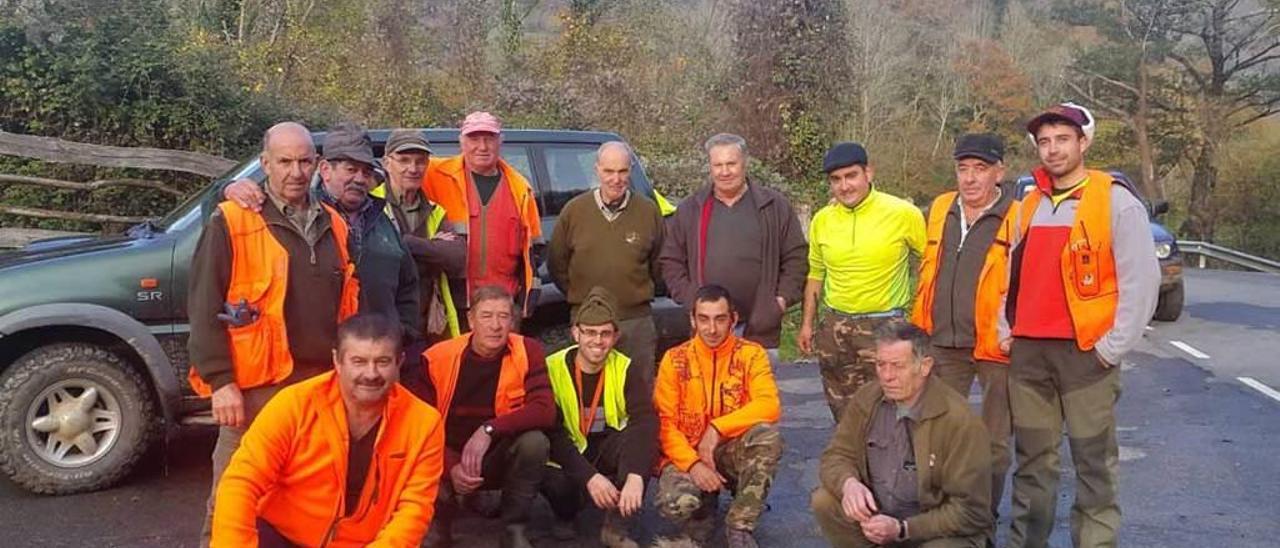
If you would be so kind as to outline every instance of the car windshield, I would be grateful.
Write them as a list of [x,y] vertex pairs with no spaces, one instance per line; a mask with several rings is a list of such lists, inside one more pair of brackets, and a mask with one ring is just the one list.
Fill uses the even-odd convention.
[[195,219],[198,223],[200,216],[200,206],[207,199],[210,192],[222,187],[225,182],[244,177],[249,177],[259,170],[258,158],[256,156],[231,169],[223,175],[214,179],[202,189],[190,195],[160,220],[155,222],[155,226],[158,231],[165,232],[180,230]]

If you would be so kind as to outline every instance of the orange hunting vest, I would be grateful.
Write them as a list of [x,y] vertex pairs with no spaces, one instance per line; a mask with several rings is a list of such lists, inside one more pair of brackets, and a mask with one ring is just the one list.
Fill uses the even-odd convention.
[[[1089,183],[1084,187],[1077,208],[1075,221],[1071,227],[1067,244],[1062,251],[1062,280],[1078,346],[1081,350],[1088,351],[1113,327],[1118,300],[1118,285],[1111,233],[1111,188],[1114,180],[1107,172],[1088,170]],[[1022,202],[1020,229],[1021,238],[1026,238],[1032,219],[1043,198],[1043,192],[1037,187],[1031,190]]]
[[[1009,363],[1009,358],[999,349],[998,321],[1003,297],[1008,291],[1008,264],[1010,244],[1009,236],[1013,228],[1013,213],[1019,205],[1015,202],[1011,204],[986,255],[982,271],[979,275],[974,309],[976,330],[973,357],[978,360]],[[931,205],[926,229],[927,243],[922,257],[918,285],[910,320],[932,336],[934,327],[932,313],[934,301],[937,275],[940,268],[944,227],[948,213],[955,201],[957,193],[953,191],[938,196]]]
[[[236,386],[242,389],[280,383],[293,372],[293,360],[290,353],[284,314],[284,304],[288,283],[288,252],[272,235],[262,215],[225,201],[218,205],[226,223],[232,253],[230,281],[225,302],[238,303],[243,298],[260,312],[258,320],[246,326],[227,328]],[[357,312],[359,287],[347,249],[348,227],[341,215],[327,205],[321,204],[330,217],[333,235],[344,270],[338,317],[340,322]],[[202,397],[210,397],[213,389],[191,367],[188,378],[194,391]]]
[[[468,333],[436,344],[424,352],[427,362],[428,374],[436,395],[436,407],[447,421],[463,358],[470,342],[471,333]],[[525,395],[525,381],[529,368],[529,362],[522,335],[510,334],[508,340],[508,350],[501,365],[494,403],[495,416],[503,416],[523,406]]]

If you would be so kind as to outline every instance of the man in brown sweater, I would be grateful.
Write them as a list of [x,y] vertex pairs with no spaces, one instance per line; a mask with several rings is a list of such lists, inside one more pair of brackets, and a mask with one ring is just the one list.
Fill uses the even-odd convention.
[[[261,162],[267,174],[267,197],[260,213],[238,209],[215,209],[201,235],[190,269],[188,312],[191,330],[187,348],[193,365],[192,387],[211,398],[213,415],[221,428],[213,452],[213,483],[201,543],[208,545],[215,488],[243,434],[267,401],[282,387],[329,370],[344,286],[346,229],[342,218],[312,198],[307,188],[319,163],[309,130],[296,123],[280,123],[265,132]],[[275,257],[269,244],[254,246],[243,229],[229,230],[228,215],[263,223],[269,231],[267,238],[287,255],[282,303],[269,289],[253,291],[257,285],[245,277]],[[263,351],[254,359],[252,348],[264,348],[277,341],[287,341],[287,352]]]
[[800,223],[790,203],[780,192],[748,180],[746,169],[748,159],[745,140],[735,134],[717,134],[705,142],[711,182],[683,200],[669,220],[660,260],[663,277],[673,300],[690,307],[698,288],[710,284],[720,285],[728,290],[741,319],[734,333],[764,346],[775,362],[783,317],[787,308],[800,302],[808,271],[808,246]]
[[663,242],[663,220],[658,208],[651,200],[630,190],[630,174],[633,158],[630,146],[613,140],[600,146],[595,167],[600,186],[569,201],[561,211],[551,238],[548,268],[555,285],[565,294],[574,314],[592,287],[603,287],[617,299],[617,325],[621,335],[616,348],[637,366],[647,381],[652,381],[655,368],[656,331],[649,305],[654,296],[654,281],[659,275],[657,258]]
[[473,332],[436,344],[424,353],[427,371],[426,385],[420,397],[439,411],[445,419],[445,445],[444,468],[446,476],[437,498],[435,519],[427,538],[427,546],[451,546],[451,524],[458,497],[483,489],[501,489],[501,516],[507,530],[502,540],[503,548],[532,548],[524,532],[530,508],[542,478],[543,468],[549,457],[549,440],[543,431],[555,427],[556,407],[548,378],[544,351],[537,341],[511,332],[516,310],[512,295],[501,286],[482,286],[473,291],[467,317]]
[[985,427],[969,409],[967,400],[930,375],[929,338],[919,327],[900,321],[883,323],[875,332],[877,381],[863,386],[848,405],[820,462],[818,488],[813,492],[811,506],[824,535],[834,547],[864,547],[877,545],[981,548],[987,541],[992,519],[990,508],[991,458],[989,440]]

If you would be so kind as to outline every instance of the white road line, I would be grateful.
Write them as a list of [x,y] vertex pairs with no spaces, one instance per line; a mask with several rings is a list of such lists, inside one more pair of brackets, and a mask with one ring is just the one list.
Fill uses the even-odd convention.
[[1208,359],[1211,357],[1204,353],[1184,342],[1176,340],[1171,340],[1169,343],[1195,358],[1202,359]]
[[1236,377],[1240,382],[1255,389],[1264,395],[1274,400],[1280,402],[1280,392],[1253,378],[1249,377]]

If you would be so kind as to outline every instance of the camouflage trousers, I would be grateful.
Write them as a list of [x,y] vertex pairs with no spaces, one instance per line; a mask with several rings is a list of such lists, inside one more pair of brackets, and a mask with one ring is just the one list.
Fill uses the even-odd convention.
[[838,423],[848,402],[861,386],[875,380],[875,343],[873,337],[874,328],[889,318],[856,318],[824,309],[814,339],[814,348],[818,358],[820,374],[828,403],[834,420]]
[[[716,470],[728,480],[727,484],[734,495],[725,519],[727,527],[743,530],[753,531],[764,509],[775,472],[783,451],[782,436],[774,424],[758,424],[739,437],[723,443],[715,451]],[[705,537],[710,535],[720,493],[705,493],[698,488],[688,473],[683,472],[669,463],[661,472],[655,504],[664,517],[678,524],[692,537]]]
[[1118,457],[1115,410],[1121,392],[1119,364],[1106,368],[1093,351],[1080,351],[1073,340],[1042,340],[1014,338],[1009,373],[1009,393],[1015,441],[1016,467],[1013,478],[1012,522],[1008,545],[1012,547],[1047,547],[1055,522],[1058,482],[1061,475],[1059,452],[1064,421],[1076,478],[1075,498],[1070,515],[1071,533],[1075,547],[1115,547],[1121,518],[1117,497]]

